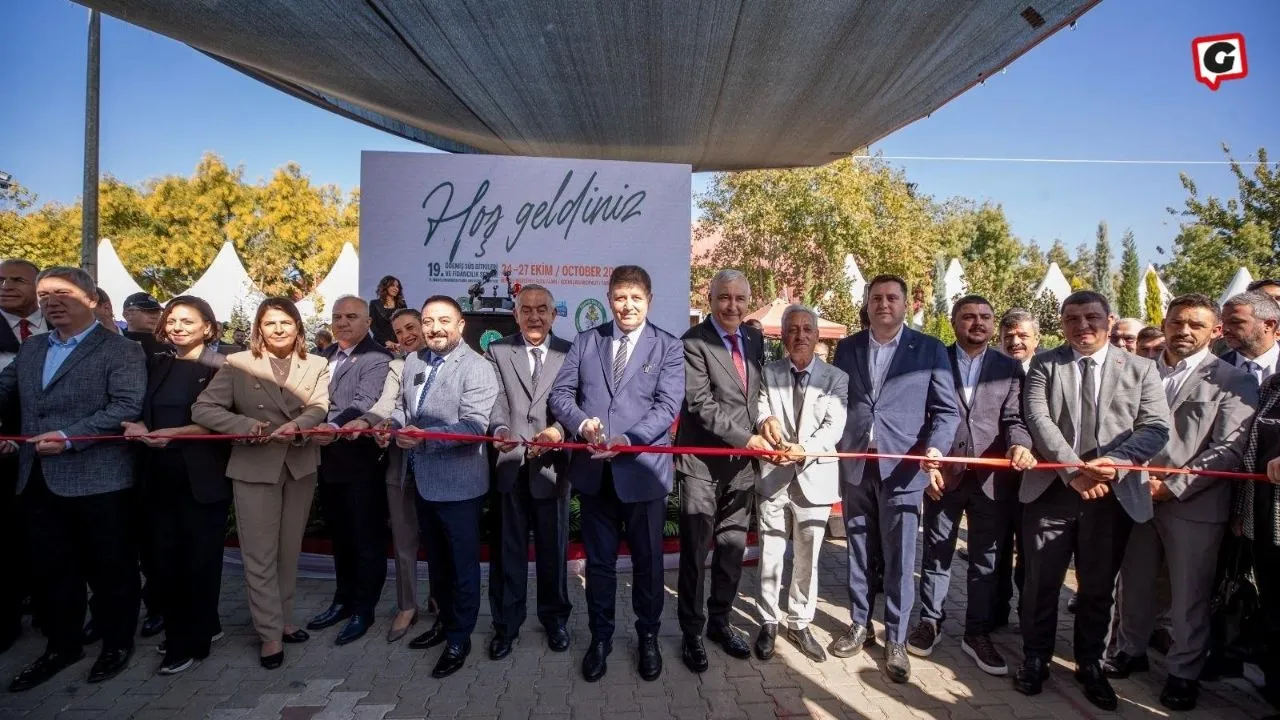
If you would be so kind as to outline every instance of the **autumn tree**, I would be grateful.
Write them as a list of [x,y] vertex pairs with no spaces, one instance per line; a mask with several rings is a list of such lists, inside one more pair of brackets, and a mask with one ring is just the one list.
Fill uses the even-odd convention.
[[1144,319],[1149,326],[1161,327],[1163,321],[1165,308],[1159,283],[1159,278],[1154,270],[1149,270],[1144,278],[1145,288]]
[[1113,283],[1112,268],[1112,254],[1108,234],[1108,228],[1105,221],[1101,221],[1097,227],[1090,282],[1092,289],[1106,297],[1113,307],[1116,305],[1116,295]]
[[1139,287],[1141,271],[1136,241],[1131,230],[1126,230],[1122,238],[1122,253],[1119,289],[1117,300],[1118,314],[1122,317],[1140,317],[1141,309],[1139,305]]

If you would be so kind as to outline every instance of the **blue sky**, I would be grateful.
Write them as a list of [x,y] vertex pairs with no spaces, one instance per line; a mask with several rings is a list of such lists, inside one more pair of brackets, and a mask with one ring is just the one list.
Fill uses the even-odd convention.
[[[1105,0],[1083,17],[1076,29],[1053,36],[985,84],[872,147],[888,156],[911,155],[1188,160],[1220,160],[1224,141],[1242,158],[1264,145],[1280,160],[1280,3],[1273,0],[1223,0],[1219,2],[1169,2],[1165,0]],[[420,146],[329,114],[259,84],[177,42],[104,17],[101,122],[101,169],[131,183],[166,174],[189,174],[204,151],[217,151],[231,165],[244,165],[250,178],[262,178],[287,161],[297,161],[316,182],[358,185],[360,150],[423,150]],[[1144,261],[1161,261],[1154,247],[1170,248],[1177,224],[1164,210],[1184,200],[1177,172],[1190,171],[1203,193],[1234,195],[1234,184],[1226,166],[1070,165],[899,161],[922,191],[940,197],[960,195],[1002,203],[1018,236],[1047,245],[1059,236],[1071,247],[1091,241],[1098,220],[1108,220],[1115,245],[1126,226],[1134,229]],[[7,49],[0,121],[0,167],[46,200],[73,201],[81,190],[86,10],[65,0],[10,0],[0,12],[0,47]],[[1212,92],[1194,80],[1189,45],[1194,36],[1243,31],[1249,55],[1250,76]],[[695,192],[706,179],[695,175]]]

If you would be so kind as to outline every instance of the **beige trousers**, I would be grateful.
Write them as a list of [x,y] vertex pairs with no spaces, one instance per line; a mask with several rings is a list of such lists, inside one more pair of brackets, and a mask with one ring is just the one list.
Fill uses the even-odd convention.
[[233,480],[233,491],[237,526],[252,621],[263,643],[281,640],[285,626],[292,621],[299,555],[316,485],[316,474],[294,479],[285,466],[278,481],[274,483],[256,483]]

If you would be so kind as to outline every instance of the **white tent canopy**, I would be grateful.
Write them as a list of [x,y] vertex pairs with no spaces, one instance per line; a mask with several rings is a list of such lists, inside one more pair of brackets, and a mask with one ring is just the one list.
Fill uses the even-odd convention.
[[1223,293],[1218,300],[1220,305],[1224,303],[1233,296],[1247,291],[1247,287],[1254,279],[1249,271],[1246,267],[1241,266],[1237,271]]
[[313,317],[330,311],[335,300],[344,295],[359,295],[359,255],[350,243],[345,243],[330,271],[311,293],[297,304],[299,309],[304,318]]
[[1035,289],[1034,296],[1039,299],[1046,291],[1052,294],[1059,304],[1068,297],[1072,291],[1071,285],[1056,262],[1051,262],[1045,276]]
[[943,276],[943,290],[949,307],[967,292],[967,285],[963,269],[958,258],[952,258]]
[[[1139,306],[1141,313],[1145,318],[1145,313],[1147,293],[1147,278],[1151,275],[1155,275],[1156,281],[1160,296],[1160,305],[1162,309],[1167,307],[1174,297],[1170,290],[1156,270],[1153,264],[1148,264],[1141,276],[1141,281],[1138,286]],[[1146,318],[1148,322],[1151,318]]]
[[124,266],[113,246],[109,238],[102,238],[97,247],[97,285],[106,292],[112,302],[113,308],[118,316],[125,298],[143,290]]
[[846,254],[844,261],[844,275],[849,284],[850,295],[854,303],[861,303],[866,284],[866,280],[861,271],[852,254]]
[[237,307],[246,314],[252,314],[258,303],[265,297],[247,273],[230,241],[224,243],[210,266],[195,284],[184,293],[202,298],[209,303],[220,323],[228,321]]

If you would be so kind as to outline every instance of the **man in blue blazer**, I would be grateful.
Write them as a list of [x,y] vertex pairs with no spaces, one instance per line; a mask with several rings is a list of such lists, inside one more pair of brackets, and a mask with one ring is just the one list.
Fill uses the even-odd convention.
[[573,452],[567,469],[571,484],[581,493],[581,525],[587,560],[586,590],[591,641],[582,665],[584,678],[592,683],[604,676],[614,630],[617,549],[620,535],[625,535],[634,567],[633,604],[639,641],[639,673],[644,680],[654,680],[661,674],[662,662],[657,639],[664,598],[662,531],[673,475],[672,455],[652,453],[619,453],[617,448],[629,445],[669,445],[669,432],[684,398],[684,358],[681,340],[645,321],[653,291],[648,273],[641,267],[628,265],[616,267],[610,277],[608,295],[615,321],[579,333],[565,358],[549,397],[550,407],[567,432],[600,448],[595,452]]
[[[837,345],[834,364],[850,376],[847,423],[838,451],[942,457],[942,449],[950,449],[959,423],[959,413],[948,355],[942,342],[906,327],[907,284],[900,276],[879,275],[869,283],[867,295],[870,328],[846,338]],[[828,649],[836,657],[850,658],[864,647],[870,615],[869,559],[883,553],[886,639],[886,673],[893,682],[907,682],[911,672],[905,645],[914,597],[913,571],[922,500],[926,486],[942,487],[940,463],[887,459],[847,459],[840,462],[842,509],[847,534],[851,627],[832,642]]]

